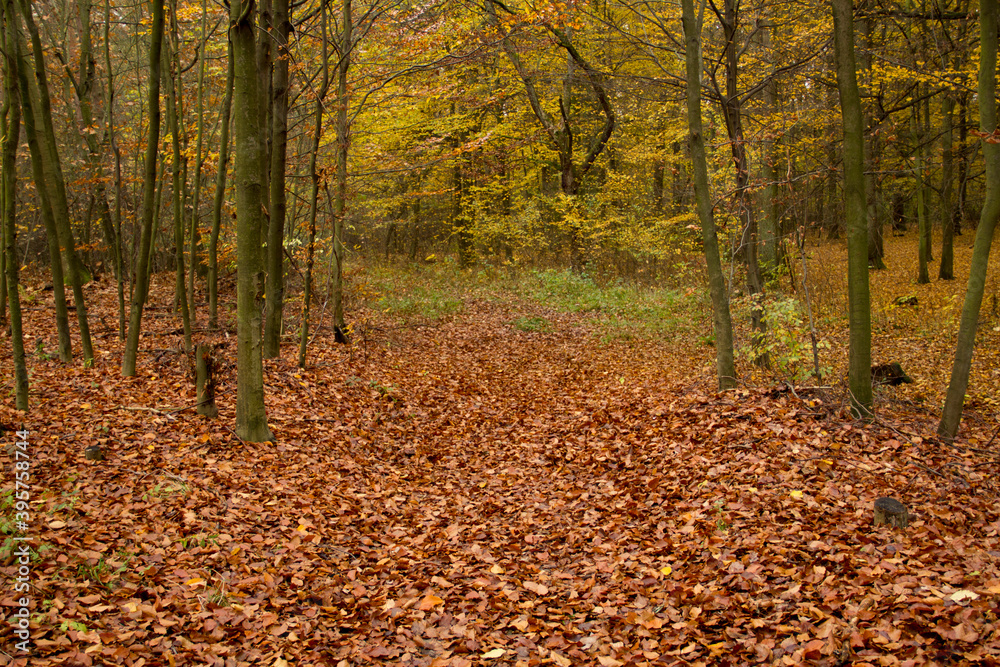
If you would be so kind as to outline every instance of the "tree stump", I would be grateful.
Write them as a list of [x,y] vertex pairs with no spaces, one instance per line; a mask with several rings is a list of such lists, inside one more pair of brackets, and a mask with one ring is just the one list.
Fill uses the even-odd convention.
[[209,345],[199,344],[196,348],[196,380],[198,405],[197,412],[202,415],[214,418],[218,416],[218,409],[215,403],[215,380],[214,376],[215,362]]
[[103,448],[99,445],[92,445],[85,448],[84,452],[86,460],[97,461],[104,460],[105,456]]
[[900,528],[907,528],[909,521],[908,512],[906,506],[899,501],[889,497],[881,497],[874,502],[874,525],[880,525],[884,524]]
[[871,375],[873,385],[887,385],[896,386],[906,383],[913,383],[913,380],[907,375],[898,362],[894,362],[886,364],[876,365],[871,367]]

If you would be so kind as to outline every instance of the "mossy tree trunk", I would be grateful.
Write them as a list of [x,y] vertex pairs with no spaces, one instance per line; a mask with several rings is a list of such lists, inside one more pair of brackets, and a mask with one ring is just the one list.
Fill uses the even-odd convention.
[[147,99],[149,118],[147,140],[144,156],[140,240],[130,308],[128,333],[122,364],[122,374],[127,377],[136,375],[136,363],[143,311],[148,293],[151,273],[150,256],[153,243],[154,221],[156,211],[157,167],[160,126],[160,109],[159,105],[164,24],[164,9],[163,0],[152,0],[151,5],[152,19],[150,31],[149,64]]
[[16,161],[20,130],[21,114],[19,89],[16,26],[13,0],[4,0],[0,6],[3,22],[4,100],[3,119],[2,172],[2,217],[4,246],[3,251],[5,260],[3,280],[7,287],[9,308],[9,319],[13,357],[15,406],[19,410],[27,412],[29,408],[28,395],[29,388],[25,357],[19,287],[19,263],[16,256]]
[[690,149],[693,167],[693,175],[698,215],[701,223],[703,244],[708,267],[710,289],[713,307],[713,324],[715,337],[717,374],[719,389],[729,389],[736,385],[731,317],[718,240],[712,210],[712,200],[707,171],[707,164],[701,110],[701,28],[695,15],[693,0],[682,0],[683,26],[686,48],[687,102]]
[[871,335],[868,260],[868,217],[866,207],[864,132],[864,120],[857,81],[854,48],[852,0],[832,0],[832,4],[837,82],[840,93],[844,141],[844,183],[845,213],[848,243],[849,351],[849,383],[852,411],[856,416],[866,417],[871,414],[872,398],[871,373]]
[[262,354],[261,311],[264,284],[261,247],[261,234],[264,221],[263,197],[265,188],[264,141],[266,132],[262,132],[259,122],[260,94],[255,49],[255,0],[232,1],[230,17],[230,32],[233,48],[235,80],[234,85],[235,113],[235,180],[237,219],[237,370],[236,434],[245,441],[258,442],[274,440],[267,423],[264,401]]
[[[1000,216],[1000,144],[984,139],[982,146],[985,163],[985,197],[975,239],[966,294],[961,317],[953,367],[938,434],[951,441],[956,436],[961,419],[974,349],[979,316],[987,276],[991,246],[997,221]],[[997,0],[980,0],[980,39],[981,49],[978,89],[981,137],[993,138],[997,130],[996,85],[997,49]]]

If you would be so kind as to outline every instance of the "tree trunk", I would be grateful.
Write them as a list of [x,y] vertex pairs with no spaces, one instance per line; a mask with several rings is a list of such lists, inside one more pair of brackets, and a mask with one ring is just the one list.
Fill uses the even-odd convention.
[[[967,289],[961,317],[954,363],[941,421],[937,433],[950,441],[956,436],[960,422],[970,373],[979,316],[988,271],[990,251],[994,232],[1000,213],[1000,145],[984,139],[982,146],[985,163],[985,198],[975,239]],[[980,0],[980,38],[981,50],[978,89],[981,137],[993,138],[997,130],[996,89],[997,43],[997,0]]]
[[52,118],[51,105],[41,41],[32,13],[30,0],[20,0],[21,13],[29,34],[33,54],[35,79],[37,86],[37,101],[33,96],[36,87],[30,86],[29,96],[22,96],[22,105],[26,103],[32,105],[36,124],[36,135],[41,148],[45,177],[50,187],[50,200],[60,247],[66,261],[66,270],[72,286],[85,364],[93,364],[93,349],[90,335],[86,304],[83,293],[83,271],[76,252],[70,221],[68,201]]
[[308,342],[315,255],[316,224],[320,187],[320,174],[318,168],[318,155],[322,139],[324,100],[329,88],[329,63],[326,3],[321,3],[321,40],[322,58],[321,65],[322,79],[317,95],[314,117],[313,139],[310,155],[310,175],[311,189],[309,201],[309,225],[306,270],[304,279],[303,298],[298,365],[301,369],[305,367]]
[[701,105],[701,28],[695,16],[693,0],[682,0],[683,24],[686,48],[687,103],[690,149],[698,214],[701,223],[703,243],[708,269],[711,296],[713,307],[713,323],[715,338],[717,374],[720,391],[736,386],[731,318],[717,235],[712,210],[712,201],[707,170],[707,160],[702,126]]
[[849,383],[852,411],[858,417],[870,416],[872,407],[870,301],[868,267],[868,228],[864,166],[864,122],[857,82],[854,49],[852,0],[831,0],[834,23],[834,41],[838,88],[840,92],[844,140],[844,182],[845,214],[848,240],[849,342]]
[[939,270],[939,280],[954,280],[954,250],[953,246],[954,236],[953,193],[954,162],[953,155],[953,117],[955,102],[954,98],[950,92],[946,91],[942,106],[942,173],[941,206],[942,237],[941,260]]
[[3,0],[2,6],[4,49],[4,96],[2,166],[2,207],[4,270],[3,280],[7,287],[10,319],[9,317],[14,373],[15,409],[27,412],[29,408],[28,395],[29,388],[25,357],[19,287],[19,263],[16,256],[16,160],[20,129],[21,110],[19,92],[16,26],[13,0]]
[[182,104],[181,89],[182,85],[178,47],[177,0],[171,0],[171,24],[169,46],[166,54],[170,73],[168,96],[166,102],[168,124],[171,134],[172,162],[172,194],[174,233],[175,279],[175,302],[180,311],[184,336],[185,353],[192,354],[191,322],[186,291],[184,242],[185,235],[184,212],[184,198],[182,172],[182,164],[186,164],[186,158],[181,151],[181,122]]
[[218,242],[221,229],[222,206],[225,195],[230,147],[229,142],[234,83],[234,58],[232,41],[228,40],[228,65],[225,96],[221,113],[219,159],[212,213],[212,222],[208,252],[208,274],[207,278],[209,298],[209,327],[215,329],[218,325]]
[[243,0],[231,2],[230,28],[235,66],[235,144],[237,231],[237,361],[236,433],[241,439],[252,442],[270,441],[274,439],[268,426],[265,412],[261,340],[261,304],[264,281],[261,252],[261,231],[263,224],[264,152],[259,122],[260,95],[255,53],[255,13],[254,0]]
[[150,278],[150,253],[153,240],[157,176],[157,163],[160,128],[160,111],[159,107],[162,47],[164,27],[164,11],[163,0],[151,0],[152,20],[150,36],[148,89],[147,100],[149,117],[147,142],[144,159],[141,218],[141,233],[134,284],[130,307],[129,327],[122,365],[122,374],[127,377],[135,376],[142,315],[149,288]]
[[926,284],[930,283],[929,272],[929,266],[931,247],[930,221],[926,209],[924,178],[924,135],[919,114],[920,104],[915,104],[911,110],[910,128],[915,146],[915,159],[914,172],[916,183],[915,201],[919,231],[918,284]]
[[336,193],[334,204],[333,260],[332,313],[335,341],[347,344],[348,340],[343,308],[343,263],[345,247],[342,240],[346,210],[347,182],[347,163],[349,146],[348,93],[348,71],[351,65],[353,46],[353,25],[352,0],[343,0],[341,21],[342,26],[338,72],[337,111],[336,130],[337,134]]
[[267,255],[267,280],[263,348],[264,358],[277,358],[280,354],[280,340],[282,325],[284,290],[284,241],[286,210],[286,163],[287,151],[289,67],[288,41],[291,28],[291,21],[289,0],[274,0],[274,29],[276,56],[274,64],[271,107],[272,111],[270,179],[270,220],[268,228]]
[[189,240],[188,284],[189,310],[192,322],[197,322],[196,278],[199,268],[199,259],[198,254],[200,231],[200,203],[201,198],[204,138],[204,85],[206,64],[207,30],[207,0],[202,0],[201,41],[199,52],[199,68],[197,88],[197,130],[196,147]]
[[126,317],[124,297],[125,269],[123,259],[124,249],[121,231],[121,206],[122,192],[121,155],[116,140],[114,128],[113,103],[114,99],[114,82],[110,46],[110,0],[105,0],[104,9],[104,43],[105,63],[108,80],[106,99],[107,130],[106,137],[113,150],[115,161],[115,217],[113,225],[113,235],[115,239],[115,254],[119,320],[119,339],[124,341],[126,334]]
[[742,226],[739,250],[746,266],[746,280],[747,292],[751,300],[752,352],[754,363],[764,369],[770,366],[769,356],[766,351],[766,326],[763,307],[764,285],[758,254],[759,241],[756,215],[750,190],[749,163],[742,120],[742,113],[738,87],[738,55],[736,47],[737,27],[737,0],[726,0],[723,15],[719,17],[724,29],[726,72],[726,91],[721,103],[735,169],[737,218],[741,220]]
[[[43,167],[44,158],[38,139],[33,108],[30,102],[30,85],[28,79],[27,70],[21,50],[21,40],[19,33],[15,30],[17,67],[15,69],[18,76],[19,91],[26,138],[31,156],[32,177],[35,183],[42,215],[46,230],[46,236],[49,253],[60,361],[67,363],[72,360],[72,350],[62,261],[59,246],[59,240]],[[13,22],[13,17],[9,15],[8,20]]]

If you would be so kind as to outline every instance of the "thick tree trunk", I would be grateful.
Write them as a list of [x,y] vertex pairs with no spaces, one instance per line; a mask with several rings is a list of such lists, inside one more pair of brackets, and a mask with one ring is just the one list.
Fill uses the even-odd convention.
[[149,116],[147,141],[144,159],[141,219],[141,233],[134,284],[130,307],[129,327],[122,365],[122,374],[127,377],[136,375],[136,363],[143,311],[148,293],[151,273],[150,254],[153,243],[157,177],[157,163],[160,128],[160,110],[159,106],[164,18],[163,0],[153,0],[151,4],[152,18],[150,37],[148,88],[147,99]]
[[868,223],[864,167],[864,122],[857,82],[854,49],[852,0],[832,0],[837,78],[840,93],[844,138],[844,180],[845,214],[848,240],[849,340],[849,383],[852,411],[856,416],[865,417],[871,414],[872,398],[871,373],[871,339],[868,261]]
[[694,182],[698,214],[701,222],[703,244],[707,262],[713,310],[713,322],[715,338],[717,375],[720,390],[726,390],[736,385],[731,318],[717,235],[712,212],[712,200],[707,171],[707,160],[702,126],[701,107],[701,28],[695,16],[693,0],[682,0],[683,24],[686,48],[687,104],[690,149],[692,158]]
[[241,439],[252,442],[262,442],[274,439],[268,426],[264,402],[261,327],[261,311],[264,282],[261,252],[261,231],[263,226],[264,161],[265,154],[259,122],[260,95],[255,53],[255,15],[254,0],[232,1],[230,29],[235,65],[235,179],[237,218],[237,370],[236,433]]
[[268,228],[267,257],[267,280],[263,348],[264,358],[275,358],[279,356],[284,300],[284,240],[286,213],[286,161],[287,151],[289,67],[288,41],[291,28],[290,4],[288,0],[274,0],[274,28],[276,56],[274,63],[271,107],[272,111],[270,181],[270,220]]
[[21,112],[19,90],[16,27],[13,0],[3,0],[2,8],[3,24],[4,98],[2,164],[2,208],[4,271],[2,279],[7,287],[9,305],[11,342],[14,370],[15,408],[27,412],[29,408],[29,389],[24,347],[19,287],[19,263],[16,256],[16,160],[20,129]]
[[[937,433],[950,441],[956,436],[960,422],[970,373],[979,316],[988,270],[992,239],[1000,212],[1000,144],[982,141],[986,172],[985,185],[986,191],[973,250],[968,285],[961,317],[954,363],[941,421]],[[978,89],[981,136],[991,138],[997,131],[996,86],[997,44],[997,0],[980,0],[980,38],[981,50]]]

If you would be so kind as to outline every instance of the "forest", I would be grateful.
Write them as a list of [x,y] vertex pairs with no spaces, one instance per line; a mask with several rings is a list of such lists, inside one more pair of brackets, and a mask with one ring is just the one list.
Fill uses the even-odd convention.
[[0,665],[468,665],[995,664],[1000,654],[1000,440],[1000,262],[992,241],[1000,209],[996,0],[432,0],[200,0],[2,0],[0,344],[3,485],[0,489]]

